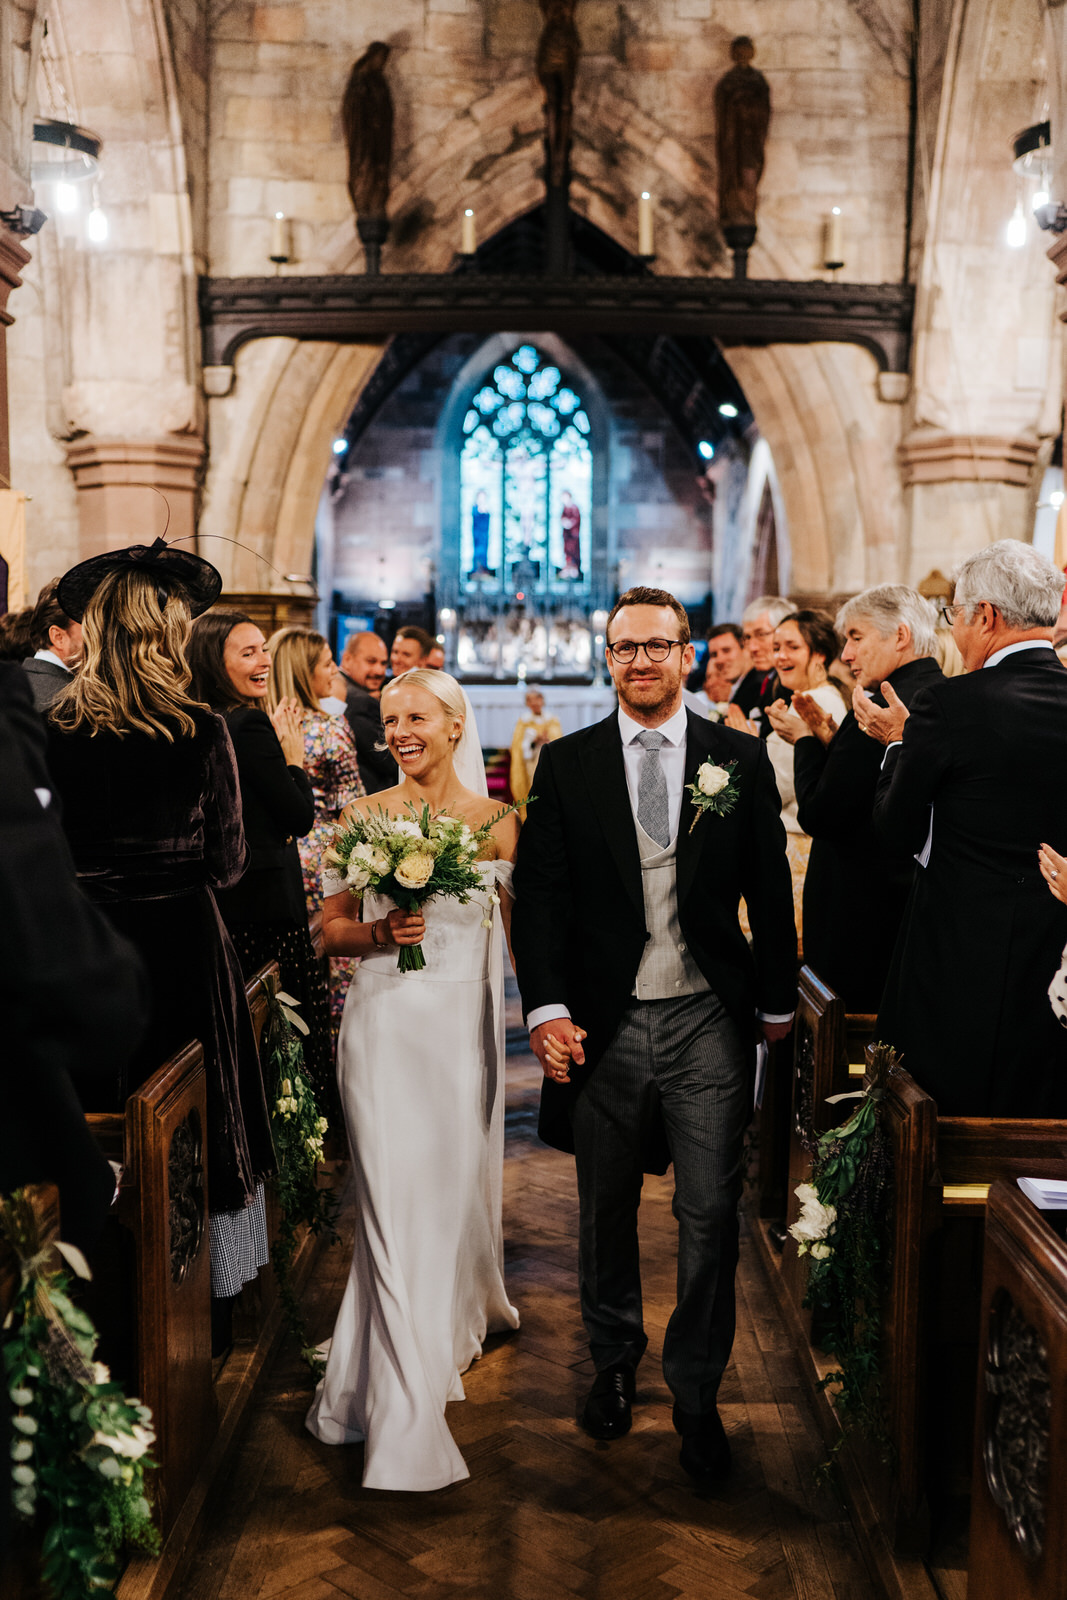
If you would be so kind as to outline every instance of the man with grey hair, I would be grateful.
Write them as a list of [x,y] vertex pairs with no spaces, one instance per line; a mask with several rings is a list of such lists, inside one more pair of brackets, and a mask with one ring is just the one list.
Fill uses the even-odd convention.
[[776,673],[774,658],[774,633],[779,623],[796,609],[792,602],[782,596],[762,595],[751,601],[742,613],[742,641],[752,664],[752,674],[756,680],[756,688],[751,711],[746,713],[755,723],[762,737],[767,738],[772,730],[765,713],[766,707],[783,696],[783,688]]
[[[915,870],[911,853],[886,851],[874,835],[873,814],[882,750],[862,732],[851,710],[838,729],[809,695],[795,695],[794,780],[800,827],[813,838],[803,898],[804,953],[807,964],[842,997],[849,1012],[874,1012],[879,1004]],[[880,685],[888,682],[905,706],[941,672],[934,658],[936,610],[914,590],[898,585],[880,585],[848,600],[837,613],[836,630],[845,640],[841,658],[856,680],[884,706]],[[858,901],[877,910],[857,927],[855,913]]]
[[909,1071],[946,1115],[1060,1118],[1067,1116],[1067,1036],[1050,1009],[1046,992],[1067,936],[1067,907],[1049,895],[1039,871],[1038,850],[1043,841],[1067,851],[1067,673],[1051,648],[1061,600],[1064,574],[1027,544],[1002,539],[966,560],[958,573],[954,604],[943,609],[966,668],[966,676],[935,680],[906,707],[888,684],[883,710],[859,687],[853,705],[859,725],[888,747],[875,801],[875,827],[886,849],[915,852],[920,865],[903,923],[878,1021],[878,1036],[898,1048]]

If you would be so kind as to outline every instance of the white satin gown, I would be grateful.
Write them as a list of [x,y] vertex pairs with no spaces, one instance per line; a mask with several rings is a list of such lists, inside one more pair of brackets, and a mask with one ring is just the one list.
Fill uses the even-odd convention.
[[[465,1399],[461,1375],[479,1355],[486,1333],[517,1328],[519,1319],[505,1292],[501,1222],[504,1088],[503,950],[499,913],[488,898],[497,883],[510,890],[511,864],[487,861],[479,866],[485,889],[464,906],[451,899],[430,901],[425,907],[425,969],[400,975],[395,947],[363,957],[348,991],[340,1029],[338,1073],[356,1184],[356,1231],[351,1269],[331,1342],[326,1371],[305,1422],[325,1444],[366,1442],[362,1484],[375,1489],[429,1491],[470,1476],[445,1420],[445,1403]],[[369,893],[363,901],[363,920],[382,918],[395,903]],[[339,892],[344,881],[327,869],[322,876],[325,896]],[[493,927],[481,926],[491,910]]]

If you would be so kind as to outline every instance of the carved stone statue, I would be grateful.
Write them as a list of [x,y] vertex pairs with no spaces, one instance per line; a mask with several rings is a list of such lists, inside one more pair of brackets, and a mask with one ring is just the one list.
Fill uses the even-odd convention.
[[580,39],[574,20],[576,0],[539,0],[544,20],[536,57],[536,71],[543,93],[548,184],[561,189],[566,178],[571,137],[573,110],[573,90],[580,49]]
[[383,70],[391,49],[383,42],[373,42],[353,67],[345,91],[342,108],[342,124],[348,152],[348,187],[358,218],[383,218],[386,214],[390,185],[393,131],[393,101]]
[[722,76],[715,88],[716,142],[718,169],[719,219],[722,230],[742,228],[755,230],[758,185],[764,166],[764,151],[771,113],[770,90],[766,78],[751,65],[755,52],[752,39],[740,36],[731,43],[730,51],[734,66]]

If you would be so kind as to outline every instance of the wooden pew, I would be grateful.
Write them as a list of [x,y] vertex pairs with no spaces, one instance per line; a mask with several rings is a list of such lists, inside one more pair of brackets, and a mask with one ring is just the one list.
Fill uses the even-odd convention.
[[[978,1379],[967,1600],[1061,1600],[1067,1589],[1067,1522],[1061,1514],[1067,1471],[1067,1243],[1013,1183],[1000,1179],[991,1187],[986,1214],[981,1320],[981,1358]],[[1067,1178],[1067,1162],[1053,1175]]]
[[130,1377],[139,1395],[153,1411],[157,1436],[154,1452],[161,1468],[151,1479],[164,1537],[172,1524],[215,1433],[217,1423],[211,1361],[210,1264],[207,1229],[205,1132],[207,1116],[206,1083],[202,1047],[194,1040],[129,1096],[124,1113],[89,1114],[87,1122],[108,1156],[121,1162],[123,1169],[115,1220],[133,1238],[133,1281],[131,1297],[134,1363]]

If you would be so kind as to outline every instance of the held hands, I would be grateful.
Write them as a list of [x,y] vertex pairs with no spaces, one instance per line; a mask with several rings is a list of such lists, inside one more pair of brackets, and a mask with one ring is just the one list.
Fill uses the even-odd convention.
[[576,1065],[583,1065],[585,1058],[581,1042],[586,1036],[586,1032],[575,1025],[570,1018],[558,1018],[541,1024],[532,1031],[530,1038],[531,1048],[541,1064],[546,1078],[556,1083],[570,1083],[569,1071],[572,1060]]
[[287,765],[303,767],[305,759],[303,725],[303,708],[294,696],[280,701],[271,718],[282,748],[283,755]]
[[793,695],[791,708],[806,725],[806,733],[797,733],[797,737],[803,737],[809,733],[818,739],[823,745],[828,746],[838,730],[838,726],[829,712],[823,709],[810,693],[802,691]]
[[761,1021],[760,1028],[762,1035],[768,1044],[773,1044],[786,1038],[792,1029],[792,1021],[776,1023]]
[[881,691],[887,702],[886,708],[878,707],[861,685],[857,685],[853,695],[853,708],[856,719],[862,730],[878,742],[886,746],[901,739],[905,723],[909,715],[907,708],[889,682],[881,684]]
[[1054,897],[1062,903],[1067,904],[1067,858],[1059,854],[1047,844],[1041,844],[1038,855],[1039,867]]
[[753,736],[757,736],[757,730],[754,724],[746,719],[743,712],[735,703],[731,702],[727,706],[722,719],[725,724],[736,731],[747,733]]

